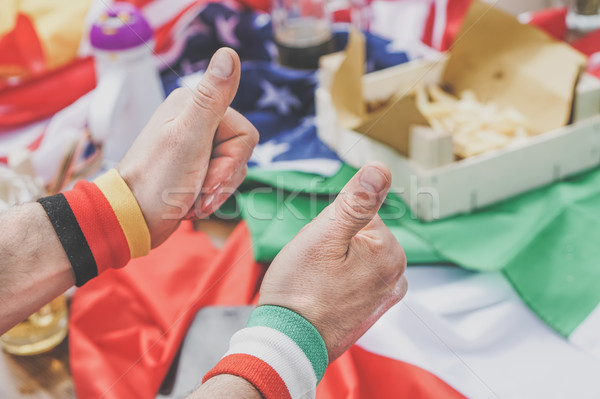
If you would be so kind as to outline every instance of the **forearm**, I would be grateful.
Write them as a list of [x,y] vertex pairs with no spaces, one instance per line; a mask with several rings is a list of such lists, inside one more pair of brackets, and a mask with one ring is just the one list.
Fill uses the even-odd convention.
[[70,287],[74,284],[74,277],[69,261],[45,212],[39,203],[32,203],[10,208],[0,214],[0,335],[24,319]]
[[215,398],[215,399],[222,398],[258,399],[262,398],[261,394],[246,380],[236,376],[223,374],[210,379],[200,386],[198,389],[188,396],[188,399]]
[[135,197],[117,171],[113,169],[98,177],[94,182],[80,181],[69,191],[41,199],[35,203],[12,208],[0,214],[0,298],[0,332],[4,332],[34,312],[73,285],[81,286],[104,271],[125,266],[131,258],[146,255],[150,250],[151,237],[142,212]]

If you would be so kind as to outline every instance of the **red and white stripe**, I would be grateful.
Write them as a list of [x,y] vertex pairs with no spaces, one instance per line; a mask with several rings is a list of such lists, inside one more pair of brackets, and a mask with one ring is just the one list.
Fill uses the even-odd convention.
[[260,359],[277,373],[287,388],[291,398],[311,398],[315,396],[317,380],[311,363],[300,347],[288,336],[274,329],[267,327],[258,326],[243,329],[234,334],[230,342],[230,348],[223,358],[238,354],[248,355]]
[[[356,344],[364,350],[421,369],[434,375],[468,398],[512,398],[535,397],[555,398],[574,397],[600,397],[600,359],[598,351],[598,327],[600,323],[600,311],[590,315],[588,327],[583,326],[568,339],[559,335],[540,320],[526,305],[501,273],[476,274],[461,269],[445,267],[417,267],[408,269],[406,274],[410,284],[408,295],[380,319]],[[374,358],[370,367],[383,369],[383,363]]]

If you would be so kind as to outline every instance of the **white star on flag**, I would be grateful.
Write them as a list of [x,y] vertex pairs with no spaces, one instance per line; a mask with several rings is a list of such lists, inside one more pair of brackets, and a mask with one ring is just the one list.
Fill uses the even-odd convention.
[[300,108],[301,103],[296,96],[292,93],[288,87],[276,87],[267,80],[262,80],[260,85],[263,90],[263,94],[258,101],[257,105],[261,108],[266,108],[272,106],[276,108],[280,114],[287,115],[294,108]]
[[273,162],[274,158],[288,151],[289,151],[290,147],[289,143],[281,142],[283,143],[276,143],[271,140],[263,144],[257,145],[254,150],[250,159],[251,162],[254,162],[260,166],[265,166]]
[[269,14],[263,13],[261,13],[257,15],[255,20],[254,21],[254,26],[257,30],[265,26],[269,23],[271,19]]
[[240,43],[234,31],[239,22],[239,18],[237,16],[233,15],[228,18],[226,18],[221,15],[217,15],[215,21],[216,29],[219,37],[224,43],[233,48],[236,48],[240,46]]

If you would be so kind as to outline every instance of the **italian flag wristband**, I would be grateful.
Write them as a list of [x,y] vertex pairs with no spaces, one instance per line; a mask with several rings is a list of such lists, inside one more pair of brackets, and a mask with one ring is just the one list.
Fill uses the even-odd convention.
[[203,382],[217,375],[226,374],[234,375],[246,379],[258,390],[265,399],[304,398],[315,398],[316,386],[323,376],[328,364],[328,353],[324,342],[318,331],[309,321],[289,309],[277,306],[266,305],[258,307],[253,311],[245,328],[235,333],[231,339],[229,350],[215,367],[204,376]]
[[75,274],[76,286],[81,286],[104,271],[125,266],[131,258],[143,256],[149,253],[151,247],[150,234],[142,212],[134,196],[125,182],[115,169],[111,169],[93,182],[79,181],[72,190],[38,200],[44,209],[66,253]]

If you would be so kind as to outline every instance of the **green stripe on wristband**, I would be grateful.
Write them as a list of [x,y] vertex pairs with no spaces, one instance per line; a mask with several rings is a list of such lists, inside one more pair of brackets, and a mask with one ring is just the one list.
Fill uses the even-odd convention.
[[328,355],[326,346],[319,332],[310,322],[300,315],[286,308],[272,305],[264,305],[256,308],[251,314],[246,327],[264,326],[275,329],[288,336],[299,346],[311,363],[318,383],[323,376],[328,365]]

